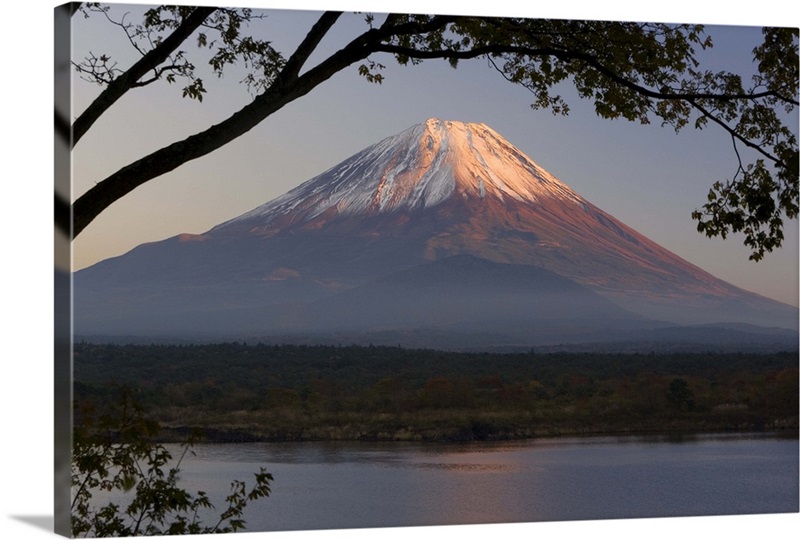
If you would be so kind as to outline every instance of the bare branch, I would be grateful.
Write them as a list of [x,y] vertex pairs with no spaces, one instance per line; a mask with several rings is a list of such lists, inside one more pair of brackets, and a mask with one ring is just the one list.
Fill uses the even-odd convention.
[[325,12],[313,26],[307,35],[286,63],[283,72],[285,76],[290,79],[296,79],[302,67],[308,58],[328,31],[335,23],[342,13],[340,12]]
[[740,134],[733,128],[729,126],[719,118],[705,108],[698,104],[696,100],[692,99],[687,99],[687,101],[705,117],[722,127],[725,131],[729,133],[734,140],[738,140],[747,146],[757,151],[777,165],[780,166],[784,166],[783,162],[777,157],[766,151],[762,146],[752,142],[747,139]]
[[146,86],[161,79],[164,72],[169,71],[177,71],[179,72],[186,68],[182,65],[174,64],[173,65],[163,66],[159,68],[153,70],[155,74],[149,79],[143,79],[139,81],[132,85],[132,87],[141,87]]

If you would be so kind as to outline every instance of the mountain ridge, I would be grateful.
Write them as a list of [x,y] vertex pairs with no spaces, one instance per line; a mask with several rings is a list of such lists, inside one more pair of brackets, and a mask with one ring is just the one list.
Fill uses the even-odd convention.
[[[466,283],[478,275],[489,287],[493,272],[503,276],[508,264],[536,276],[546,271],[580,287],[583,292],[565,304],[577,321],[582,305],[594,305],[598,297],[614,305],[596,316],[598,326],[619,309],[621,330],[647,319],[656,324],[744,323],[797,329],[797,309],[734,287],[673,254],[589,202],[539,166],[486,125],[431,119],[368,147],[277,198],[198,235],[183,235],[139,246],[127,254],[76,273],[76,325],[84,333],[122,334],[125,326],[150,333],[162,326],[185,332],[192,328],[238,328],[300,334],[324,331],[312,314],[315,308],[340,301],[340,311],[347,312],[347,297],[368,290],[383,302],[405,302],[400,292],[392,299],[378,293],[381,282],[387,291],[400,286],[391,279],[421,271],[424,265],[468,256],[495,266],[463,265],[461,279]],[[541,336],[541,320],[519,308],[520,329],[514,339],[524,339],[526,324],[530,337]],[[519,276],[520,295],[538,299],[535,282]],[[432,287],[450,288],[445,275],[438,275]],[[436,311],[433,305],[419,295],[420,310]],[[372,310],[369,322],[381,323],[381,310]],[[453,291],[448,302],[458,304],[458,291]],[[366,321],[353,313],[352,321]],[[464,286],[463,295],[475,294]],[[503,317],[496,305],[494,314]]]

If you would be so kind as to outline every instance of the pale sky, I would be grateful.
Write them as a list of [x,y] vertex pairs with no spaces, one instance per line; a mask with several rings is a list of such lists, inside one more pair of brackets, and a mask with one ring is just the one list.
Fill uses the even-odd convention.
[[[386,66],[383,85],[369,84],[351,67],[275,114],[252,131],[223,148],[146,184],[109,208],[74,241],[74,262],[76,270],[127,251],[141,243],[162,239],[184,232],[199,233],[264,203],[343,160],[367,146],[431,117],[488,124],[538,163],[591,202],[682,257],[721,278],[744,288],[797,306],[798,246],[797,221],[787,221],[786,247],[754,264],[740,237],[710,240],[697,233],[690,212],[702,205],[710,185],[735,173],[736,159],[730,138],[714,126],[702,131],[687,129],[677,135],[669,128],[597,119],[589,103],[570,98],[571,113],[567,118],[529,109],[533,96],[523,88],[507,82],[481,59],[463,63],[454,71],[443,61],[428,61],[416,67],[399,67],[391,57],[374,57]],[[138,157],[214,124],[247,103],[251,99],[236,73],[217,80],[211,73],[204,77],[209,91],[202,103],[180,98],[180,85],[156,85],[132,91],[116,104],[75,148],[75,195]],[[760,28],[711,25],[707,29],[716,46],[706,54],[709,68],[739,71],[751,69],[750,52],[760,39]],[[109,52],[124,66],[131,53],[121,32],[99,19],[74,18],[74,55]],[[255,34],[266,36],[287,56],[317,18],[318,12],[270,11],[267,19],[250,25]],[[340,21],[322,48],[332,51],[365,27],[363,16],[351,15]],[[74,89],[75,114],[84,109],[100,88],[76,78]],[[660,20],[684,22],[728,22],[683,14]],[[280,5],[256,1],[255,6]],[[136,10],[131,5],[115,13]],[[534,14],[506,11],[501,14]],[[632,13],[630,19],[643,20]]]

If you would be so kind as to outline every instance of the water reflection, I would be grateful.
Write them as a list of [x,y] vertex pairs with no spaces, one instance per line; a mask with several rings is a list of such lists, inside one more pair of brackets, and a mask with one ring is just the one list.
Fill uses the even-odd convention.
[[186,463],[184,478],[207,490],[211,484],[217,486],[219,499],[232,478],[245,479],[260,466],[266,466],[275,477],[272,496],[253,510],[248,520],[250,530],[281,530],[507,522],[785,512],[798,512],[798,440],[757,436],[693,436],[674,441],[657,437],[616,437],[555,439],[515,442],[448,444],[386,443],[264,443],[197,446],[195,456]]

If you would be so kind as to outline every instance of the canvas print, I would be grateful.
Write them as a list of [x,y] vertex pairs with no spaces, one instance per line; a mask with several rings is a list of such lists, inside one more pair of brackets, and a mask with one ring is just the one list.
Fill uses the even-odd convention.
[[798,29],[663,22],[527,18],[477,15],[282,10],[266,8],[78,2],[56,7],[56,413],[55,524],[59,535],[87,537],[343,529],[798,512]]

